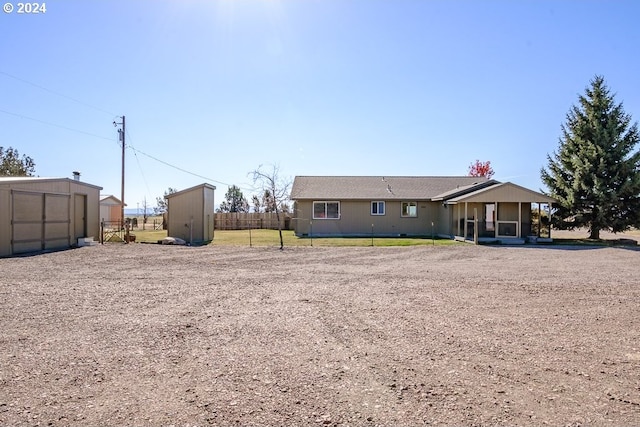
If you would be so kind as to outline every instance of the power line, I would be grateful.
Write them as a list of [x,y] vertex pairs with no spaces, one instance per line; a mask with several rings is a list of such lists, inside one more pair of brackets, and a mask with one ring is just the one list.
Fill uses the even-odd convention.
[[[134,155],[143,180],[148,193],[151,197],[151,191],[143,171],[137,154],[135,150],[133,151]],[[126,131],[129,141],[132,139],[128,130],[128,129],[124,131]],[[130,148],[132,144],[129,143]]]
[[[230,187],[234,185],[240,189],[254,192],[257,188],[249,188],[223,182],[195,173],[157,158],[147,153],[143,152],[128,144],[126,147],[130,148],[134,153],[135,156],[148,192],[151,193],[147,182],[141,167],[137,154],[138,153],[167,166],[188,174],[219,184]],[[114,143],[114,139],[105,137],[88,132],[49,122],[1,109],[0,112],[20,118],[29,120],[55,127],[78,133],[109,141]],[[127,136],[130,138],[130,133],[126,131]],[[1,71],[2,74],[6,74]]]
[[141,151],[136,149],[130,145],[128,147],[134,151],[165,165],[180,171],[206,180],[218,183],[224,185],[229,185],[231,184],[224,183],[205,176],[201,175],[195,173],[174,165]]
[[[165,165],[180,171],[212,182],[230,187],[230,186],[235,185],[216,180],[196,173],[190,171],[157,158],[151,155],[136,149],[130,145],[127,146],[134,151]],[[244,188],[236,185],[236,187],[246,190],[251,191],[255,191],[255,189]]]
[[52,90],[45,87],[10,74],[0,70],[0,74],[1,74],[19,81],[23,83],[28,84],[37,88],[55,95],[72,101],[89,108],[108,114],[112,116],[116,116],[116,114],[95,106],[86,103],[74,98]]
[[82,134],[90,136],[101,139],[107,140],[113,142],[113,138],[109,138],[94,134],[84,131],[72,128],[62,125],[52,123],[20,114],[11,112],[1,109],[0,108],[0,112],[20,118],[29,120],[44,124],[46,125],[55,127]]

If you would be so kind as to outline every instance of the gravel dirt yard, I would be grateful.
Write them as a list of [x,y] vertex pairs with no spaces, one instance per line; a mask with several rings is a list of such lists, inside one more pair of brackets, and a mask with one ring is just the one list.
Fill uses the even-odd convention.
[[176,247],[136,244],[112,244],[0,261],[0,425],[67,425],[188,426],[227,425],[560,425],[640,425],[640,251],[628,248],[498,247],[465,245],[392,248],[316,248]]

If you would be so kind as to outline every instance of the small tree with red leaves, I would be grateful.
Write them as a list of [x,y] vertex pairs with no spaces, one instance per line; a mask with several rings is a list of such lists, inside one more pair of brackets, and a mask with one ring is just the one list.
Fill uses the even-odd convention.
[[487,177],[485,178],[490,179],[493,177],[494,173],[493,169],[492,169],[490,161],[482,162],[477,160],[469,166],[468,176],[479,177]]

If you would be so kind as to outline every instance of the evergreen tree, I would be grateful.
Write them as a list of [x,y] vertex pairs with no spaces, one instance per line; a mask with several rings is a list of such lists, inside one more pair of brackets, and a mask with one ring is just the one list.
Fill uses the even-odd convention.
[[258,196],[257,195],[253,195],[252,197],[252,201],[254,206],[254,212],[257,213],[261,212],[262,206],[262,204]]
[[547,156],[549,169],[541,168],[541,179],[549,190],[548,195],[557,199],[559,203],[553,217],[553,225],[560,229],[589,228],[589,238],[598,239],[601,229],[619,233],[640,225],[640,152],[634,149],[640,140],[637,123],[631,123],[631,116],[626,114],[621,103],[616,103],[602,76],[596,76],[590,83],[583,96],[579,96],[579,104],[572,106],[561,129],[562,131],[557,152]]
[[225,195],[225,201],[221,202],[219,209],[216,211],[223,213],[230,213],[237,212],[244,213],[249,212],[250,207],[240,188],[235,185],[231,185],[228,189],[227,193]]
[[277,212],[276,211],[276,206],[277,206],[276,202],[272,196],[271,192],[269,189],[265,189],[263,194],[262,197],[262,205],[264,209],[264,212],[269,213]]

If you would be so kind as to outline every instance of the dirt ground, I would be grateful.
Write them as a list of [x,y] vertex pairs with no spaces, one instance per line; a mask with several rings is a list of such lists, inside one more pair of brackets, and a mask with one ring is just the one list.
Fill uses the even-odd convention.
[[557,425],[640,425],[640,251],[628,248],[496,247],[467,245],[390,248],[288,248],[206,247],[196,248],[135,244],[114,244],[0,261],[0,425],[69,425],[186,426],[227,425]]

